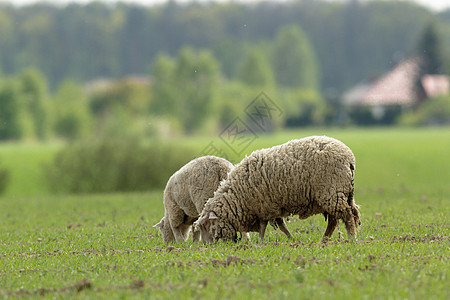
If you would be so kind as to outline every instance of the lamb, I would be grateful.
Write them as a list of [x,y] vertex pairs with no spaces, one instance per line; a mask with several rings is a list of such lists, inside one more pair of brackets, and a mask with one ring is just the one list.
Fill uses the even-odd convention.
[[[191,225],[196,221],[202,210],[206,202],[213,194],[219,185],[220,181],[224,180],[233,167],[233,164],[226,160],[215,156],[202,156],[191,161],[171,176],[166,186],[164,193],[164,202],[165,214],[161,221],[153,226],[159,228],[162,234],[163,240],[166,244],[172,241],[186,241]],[[200,232],[193,230],[193,240],[198,241],[200,236]]]
[[252,231],[259,228],[260,232],[265,230],[266,221],[297,214],[302,220],[316,214],[323,214],[328,223],[322,242],[326,242],[332,235],[340,219],[344,222],[349,237],[355,238],[357,226],[361,225],[359,207],[354,201],[354,180],[355,158],[350,148],[338,140],[324,136],[312,136],[296,140],[292,140],[284,144],[265,149],[255,151],[249,156],[244,158],[229,174],[227,179],[222,182],[212,198],[206,204],[198,220],[194,223],[194,227],[201,232],[202,240],[209,242],[220,240],[232,240],[235,236],[237,231]]

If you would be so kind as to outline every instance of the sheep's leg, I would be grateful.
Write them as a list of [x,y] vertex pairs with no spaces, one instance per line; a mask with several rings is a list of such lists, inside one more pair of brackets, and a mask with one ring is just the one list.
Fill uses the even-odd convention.
[[338,219],[333,215],[328,214],[328,224],[322,240],[322,242],[327,242],[331,237],[335,229],[338,224]]
[[269,221],[260,221],[259,235],[260,241],[263,241],[266,229],[268,222]]
[[283,218],[276,218],[275,220],[279,228],[289,239],[293,239],[293,238],[287,227],[285,222]]
[[194,227],[192,226],[193,237],[193,241],[196,242],[200,241],[200,239],[201,231],[197,230],[194,230]]
[[178,207],[177,207],[172,206],[170,211],[169,218],[170,225],[172,229],[175,239],[178,242],[182,242],[186,241],[189,230],[191,224],[185,224],[188,219],[183,210],[182,210]]
[[187,240],[187,239],[190,226],[191,225],[181,224],[180,225],[176,227],[172,227],[176,242],[183,242]]
[[[358,207],[354,203],[353,196],[352,192],[347,196],[343,193],[338,193],[337,197],[336,210],[333,214],[337,224],[337,219],[342,219],[345,225],[348,236],[348,238],[354,240],[356,237],[356,229],[360,222]],[[332,235],[332,230],[335,226],[329,223],[330,231],[327,229],[325,235],[326,237],[328,232]],[[333,220],[331,214],[329,217],[329,221]]]
[[348,236],[349,239],[354,240],[356,239],[356,231],[357,225],[356,225],[354,217],[351,211],[351,208],[349,208],[350,212],[347,214],[346,215],[343,220],[345,225]]

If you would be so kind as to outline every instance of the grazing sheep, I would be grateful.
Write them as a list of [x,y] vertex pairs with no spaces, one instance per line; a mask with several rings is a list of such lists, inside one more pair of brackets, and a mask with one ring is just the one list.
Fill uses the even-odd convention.
[[[186,241],[190,227],[200,214],[207,200],[212,197],[220,182],[226,178],[233,166],[229,161],[215,156],[204,156],[191,161],[171,176],[166,186],[164,193],[164,202],[165,214],[161,221],[153,226],[159,228],[162,234],[163,240],[166,244],[172,241]],[[193,241],[199,241],[200,231],[193,231]]]
[[237,231],[254,231],[259,228],[260,233],[264,231],[268,220],[272,220],[292,215],[299,215],[300,219],[305,219],[316,214],[323,214],[329,222],[323,238],[323,242],[330,238],[338,223],[338,219],[342,219],[346,227],[347,232],[350,237],[355,237],[357,228],[360,224],[360,214],[353,198],[353,184],[355,165],[355,159],[351,150],[343,143],[335,139],[323,136],[313,136],[297,140],[293,140],[281,145],[266,149],[254,151],[250,156],[246,157],[229,173],[228,178],[221,183],[213,198],[208,200],[199,218],[194,224],[195,230],[200,230],[204,241],[233,240]]

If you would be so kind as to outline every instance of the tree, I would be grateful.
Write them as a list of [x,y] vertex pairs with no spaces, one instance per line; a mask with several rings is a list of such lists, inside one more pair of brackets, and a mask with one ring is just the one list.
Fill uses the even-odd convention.
[[172,62],[166,56],[160,56],[153,70],[154,79],[153,90],[153,102],[152,106],[155,112],[161,112],[168,116],[170,116],[179,123],[185,132],[191,133],[199,129],[204,122],[211,114],[213,110],[213,104],[216,94],[215,89],[218,83],[219,71],[218,63],[209,51],[204,51],[196,53],[190,48],[186,47],[181,50],[177,58]]
[[442,48],[440,37],[435,24],[431,22],[426,25],[420,38],[418,42],[417,49],[417,54],[423,59],[424,69],[423,71],[427,74],[440,74],[445,72],[445,61]]
[[255,88],[252,88],[240,81],[231,81],[224,84],[220,85],[217,97],[218,101],[217,100],[215,109],[216,113],[216,119],[218,123],[219,129],[221,131],[230,125],[238,116],[242,119],[246,118],[245,108],[257,94],[261,92],[260,90],[255,91]]
[[57,91],[53,100],[53,113],[54,117],[53,128],[56,134],[60,137],[71,140],[80,138],[86,135],[91,124],[91,116],[89,111],[86,97],[83,91],[75,82],[66,79],[60,86]]
[[150,18],[149,11],[143,7],[134,5],[125,8],[124,23],[120,30],[120,41],[119,45],[120,53],[120,60],[122,64],[122,71],[126,74],[139,74],[148,67],[143,62],[148,61],[148,56],[152,51],[152,43],[149,42],[154,38],[149,31],[153,26],[153,24],[149,23]]
[[239,70],[238,79],[250,86],[264,87],[273,85],[274,79],[271,67],[266,57],[262,51],[256,48],[249,51],[241,65]]
[[128,134],[132,132],[136,134],[141,133],[145,130],[150,97],[149,92],[149,83],[147,78],[135,77],[130,77],[115,81],[107,81],[104,86],[99,85],[93,88],[89,96],[89,103],[91,111],[96,118],[96,124],[97,134],[107,135]]
[[215,95],[215,87],[217,86],[219,74],[219,68],[217,62],[210,52],[204,51],[197,54],[190,48],[185,48],[181,50],[176,62],[174,77],[176,86],[179,92],[178,94],[182,110],[179,111],[181,123],[184,129],[187,133],[191,133],[199,128],[211,113]]
[[304,33],[299,26],[292,25],[284,27],[279,31],[276,37],[275,47],[273,55],[273,66],[276,80],[281,86],[288,87],[306,89],[318,89],[318,72],[316,56],[310,43],[305,33]]
[[22,137],[23,132],[20,120],[20,110],[19,99],[20,95],[16,81],[10,79],[0,84],[0,140],[5,140],[18,139]]
[[176,88],[173,86],[174,82],[173,78],[175,65],[173,60],[165,54],[160,54],[157,58],[154,66],[152,70],[153,87],[152,90],[152,100],[150,108],[151,112],[156,115],[169,116],[176,111],[178,103],[177,104]]
[[1,163],[0,166],[0,195],[5,191],[7,187],[10,180],[10,173],[8,169],[2,167]]
[[20,79],[21,86],[20,87],[21,97],[24,104],[24,110],[26,117],[30,116],[33,133],[34,136],[41,140],[45,139],[48,134],[48,112],[47,114],[48,103],[46,103],[48,100],[47,85],[46,80],[42,73],[35,69],[29,69],[21,74]]

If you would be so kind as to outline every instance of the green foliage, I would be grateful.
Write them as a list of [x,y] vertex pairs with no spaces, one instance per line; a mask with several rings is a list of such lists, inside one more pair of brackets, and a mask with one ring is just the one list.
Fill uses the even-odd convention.
[[425,101],[420,107],[415,110],[408,113],[402,116],[400,120],[400,124],[407,125],[450,125],[450,95],[444,95],[435,98],[427,99]]
[[[0,84],[2,89],[14,81],[9,98],[14,97],[1,113],[9,117],[0,116],[0,140],[60,138],[71,140],[89,135],[136,134],[147,136],[205,132],[224,127],[237,116],[245,117],[245,106],[258,94],[263,91],[279,99],[285,112],[276,123],[293,126],[332,124],[340,110],[338,101],[324,108],[322,98],[337,99],[342,91],[358,82],[386,72],[394,63],[411,54],[429,54],[436,69],[449,63],[450,29],[448,14],[431,12],[417,5],[405,2],[351,1],[340,3],[325,1],[290,1],[281,3],[259,3],[252,5],[237,3],[217,3],[213,5],[179,4],[175,2],[149,7],[127,4],[110,6],[100,2],[78,5],[57,6],[50,4],[37,4],[29,7],[0,5],[0,69],[6,76],[15,76]],[[399,113],[396,109],[387,111],[383,120],[376,120],[368,110],[350,112],[357,116],[356,124],[394,124]],[[119,80],[108,80],[105,88],[90,89],[97,78],[126,78]],[[127,78],[130,74],[145,74],[152,65],[150,80]],[[67,78],[86,84],[86,91],[81,87],[67,87]]]
[[398,105],[393,105],[385,107],[363,106],[358,106],[350,108],[348,112],[349,117],[355,124],[359,126],[385,125],[393,125],[397,123],[402,114],[402,107]]
[[227,36],[223,36],[214,46],[213,44],[212,50],[214,55],[220,63],[221,69],[221,73],[227,78],[232,79],[236,79],[239,69],[240,65],[242,62],[242,58],[246,52],[247,44],[243,41]]
[[64,81],[58,89],[54,97],[52,105],[53,113],[53,128],[56,135],[63,138],[71,140],[80,138],[87,135],[88,131],[91,127],[92,119],[91,115],[88,109],[88,103],[85,94],[75,82],[71,81]]
[[195,3],[179,3],[172,1],[162,5],[146,7],[133,4],[113,5],[97,2],[80,5],[64,5],[38,4],[31,6],[0,5],[0,68],[7,74],[17,74],[27,67],[31,66],[41,69],[48,79],[52,90],[69,77],[82,83],[99,77],[116,78],[131,74],[144,74],[155,61],[157,54],[163,52],[173,55],[186,45],[199,49],[210,49],[222,65],[222,72],[230,79],[234,79],[240,60],[245,54],[245,45],[258,43],[262,40],[273,40],[279,30],[287,25],[295,24],[301,27],[309,38],[320,65],[321,77],[316,84],[321,83],[324,89],[337,89],[341,91],[362,78],[378,74],[389,69],[391,61],[411,53],[425,24],[431,20],[436,21],[443,33],[444,53],[448,53],[450,43],[449,24],[445,14],[435,13],[408,1],[357,1],[331,2],[323,1],[284,1],[280,3],[216,3],[212,5],[199,5]]
[[[120,109],[133,116],[139,115],[147,111],[149,104],[148,84],[145,82],[140,82],[139,78],[130,77],[122,80],[108,82],[105,87],[94,91],[90,98],[90,104],[93,115],[102,116],[107,114],[116,109]],[[147,80],[144,77],[143,80]]]
[[242,82],[250,86],[262,87],[268,87],[273,86],[274,82],[274,78],[270,64],[267,58],[263,52],[258,48],[254,48],[249,51],[240,66],[238,75],[238,79]]
[[160,54],[157,58],[154,66],[152,70],[153,85],[152,90],[152,100],[150,108],[151,112],[156,115],[162,115],[166,117],[170,116],[177,108],[178,101],[176,89],[173,85],[174,79],[174,67],[175,69],[174,61],[166,55]]
[[11,79],[0,82],[0,108],[1,106],[0,115],[0,140],[6,140],[17,139],[22,137],[22,125],[20,121],[20,94],[19,90],[18,85],[14,80]]
[[445,68],[446,64],[443,52],[442,44],[440,36],[434,23],[428,23],[425,27],[421,36],[418,42],[416,51],[417,55],[423,59],[423,72],[426,74],[441,74],[446,72]]
[[31,120],[31,127],[33,132],[33,136],[41,140],[47,138],[49,133],[48,99],[47,84],[44,75],[39,71],[35,69],[28,69],[19,75],[21,100],[23,107],[23,117]]
[[10,139],[17,140],[22,138],[26,138],[43,140],[47,138],[49,134],[49,119],[48,112],[49,106],[46,80],[43,74],[35,69],[28,69],[15,77],[3,79],[0,83],[0,105],[2,109],[0,112],[0,140],[6,140]]
[[191,133],[199,129],[208,118],[212,110],[216,95],[216,88],[218,83],[219,71],[218,64],[210,52],[204,51],[196,53],[192,49],[187,47],[182,49],[173,63],[167,57],[161,56],[153,70],[155,81],[153,85],[155,91],[152,105],[155,109],[155,113],[160,112],[171,115],[174,120],[178,122],[187,133]]
[[1,160],[0,161],[0,195],[5,192],[6,189],[8,185],[10,179],[10,175],[8,170],[2,167]]
[[46,167],[47,180],[52,190],[67,193],[92,193],[126,191],[141,191],[164,187],[169,177],[182,166],[196,156],[191,150],[181,146],[166,144],[159,141],[153,141],[149,144],[143,144],[138,138],[130,137],[110,137],[97,140],[82,141],[69,145],[56,154],[52,163]]
[[311,45],[307,36],[299,26],[293,25],[281,28],[276,38],[273,56],[273,66],[276,80],[281,86],[294,88],[309,89],[317,89],[319,82],[317,62],[312,45]]
[[318,126],[323,124],[325,117],[326,102],[316,91],[310,90],[295,90],[292,94],[288,96],[289,108],[287,109],[286,126],[290,126],[294,127],[299,126],[309,126],[313,125]]
[[196,55],[189,49],[185,48],[180,53],[176,61],[175,72],[175,83],[174,88],[177,88],[181,102],[181,110],[179,116],[184,129],[189,133],[199,128],[207,117],[211,110],[211,106],[214,101],[215,93],[215,89],[217,85],[219,73],[218,64],[210,52],[202,52]]
[[220,130],[222,130],[227,126],[237,117],[241,118],[245,117],[245,108],[256,95],[254,89],[251,89],[246,85],[241,82],[233,81],[221,86],[218,95],[217,107],[215,109],[216,112]]
[[148,84],[148,79],[139,77],[137,78],[132,77],[114,81],[109,81],[103,86],[93,89],[88,96],[90,111],[95,118],[94,123],[96,135],[106,136],[117,134],[137,134],[144,135],[147,133],[145,123],[147,117],[150,104],[150,94]]

